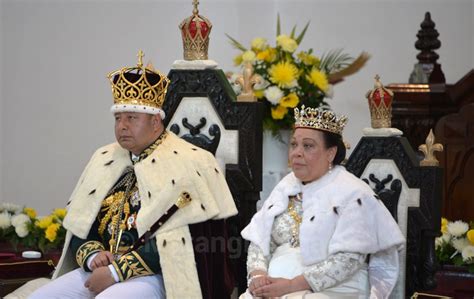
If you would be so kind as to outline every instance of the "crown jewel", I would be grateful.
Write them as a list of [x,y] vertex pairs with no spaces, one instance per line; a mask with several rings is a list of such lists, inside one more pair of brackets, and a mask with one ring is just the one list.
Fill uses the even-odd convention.
[[212,24],[206,17],[199,15],[198,6],[199,2],[197,0],[193,0],[194,9],[193,10],[193,15],[189,17],[182,21],[179,27],[181,31],[184,50],[184,60],[207,60],[208,58],[209,35],[212,28]]
[[322,130],[334,133],[342,136],[343,129],[346,124],[348,120],[346,116],[337,117],[335,113],[330,110],[326,110],[319,108],[314,108],[308,107],[306,109],[304,105],[299,109],[294,107],[295,128],[310,128],[315,129]]
[[114,100],[114,104],[111,108],[112,112],[139,112],[153,114],[160,113],[164,119],[164,113],[161,109],[169,83],[169,79],[157,70],[150,64],[144,68],[142,60],[144,55],[141,49],[138,53],[138,62],[136,67],[125,67],[108,74],[112,89]]
[[392,105],[393,97],[393,92],[383,86],[378,75],[375,75],[375,85],[373,90],[369,90],[366,95],[369,103],[369,107],[371,116],[371,124],[373,128],[391,128]]

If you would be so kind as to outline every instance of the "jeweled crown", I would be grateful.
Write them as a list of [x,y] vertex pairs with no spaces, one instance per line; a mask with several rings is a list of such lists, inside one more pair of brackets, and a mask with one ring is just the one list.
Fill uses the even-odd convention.
[[331,110],[326,110],[319,108],[314,108],[308,107],[306,109],[304,105],[300,108],[294,108],[295,128],[309,128],[331,132],[337,134],[341,136],[344,128],[348,120],[346,116],[343,115],[339,117]]
[[139,112],[153,114],[160,113],[164,119],[164,113],[161,108],[164,101],[169,83],[169,79],[157,70],[150,64],[144,68],[142,60],[144,53],[140,50],[138,54],[138,62],[136,67],[124,67],[108,74],[112,89],[114,104],[111,109],[112,112]]
[[208,58],[209,35],[212,28],[212,24],[206,17],[199,15],[198,6],[199,2],[197,0],[193,0],[194,9],[193,10],[193,15],[183,20],[179,26],[182,36],[183,45],[184,49],[184,60],[207,60]]
[[375,84],[374,89],[368,91],[366,95],[368,100],[371,117],[371,126],[374,128],[391,128],[392,105],[393,97],[393,92],[383,86],[378,75],[375,75]]

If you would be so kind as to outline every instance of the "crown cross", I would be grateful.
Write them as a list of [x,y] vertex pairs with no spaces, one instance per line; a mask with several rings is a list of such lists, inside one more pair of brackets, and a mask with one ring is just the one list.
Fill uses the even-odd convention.
[[138,66],[140,68],[142,68],[143,64],[143,62],[144,52],[141,50],[140,49],[137,55],[138,59],[137,67]]
[[193,11],[193,15],[198,15],[199,13],[198,7],[199,3],[199,1],[197,0],[193,0],[193,7],[194,5]]

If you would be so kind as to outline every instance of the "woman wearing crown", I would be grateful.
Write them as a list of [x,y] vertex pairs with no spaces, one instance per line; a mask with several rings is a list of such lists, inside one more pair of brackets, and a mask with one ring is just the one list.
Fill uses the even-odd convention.
[[398,275],[398,249],[406,242],[397,224],[388,211],[367,184],[348,172],[340,163],[344,160],[346,152],[342,139],[342,130],[347,121],[345,117],[338,117],[331,111],[303,107],[301,109],[295,108],[295,129],[289,146],[289,160],[292,172],[282,179],[242,233],[243,238],[251,242],[248,251],[247,265],[248,275],[248,291],[240,298],[263,297],[278,297],[286,295],[294,299],[300,295],[306,298],[387,298],[395,285]]

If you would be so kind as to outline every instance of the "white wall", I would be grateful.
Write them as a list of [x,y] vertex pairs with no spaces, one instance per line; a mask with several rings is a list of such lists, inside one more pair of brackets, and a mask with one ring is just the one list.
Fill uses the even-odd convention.
[[[164,73],[168,72],[173,61],[182,57],[181,37],[177,25],[192,12],[191,0],[69,0],[0,0],[2,11],[1,20],[2,48],[0,122],[1,200],[29,205],[38,209],[40,214],[46,214],[52,208],[64,205],[89,157],[98,146],[113,141],[113,121],[108,109],[113,102],[106,74],[123,66],[135,65],[137,49],[143,49],[146,55],[145,60],[152,59],[154,65]],[[229,45],[224,32],[248,45],[253,37],[260,36],[274,41],[277,12],[281,14],[282,28],[288,34],[294,24],[298,24],[300,29],[309,19],[312,23],[300,48],[305,49],[311,47],[320,54],[327,50],[342,47],[354,56],[365,49],[373,56],[364,69],[335,87],[335,97],[329,102],[335,111],[349,115],[350,123],[345,132],[346,137],[354,147],[360,137],[362,128],[370,124],[364,93],[373,86],[373,76],[380,73],[383,83],[406,82],[416,60],[415,36],[426,11],[430,11],[443,45],[438,52],[448,83],[456,81],[474,67],[474,31],[473,27],[474,5],[472,0],[421,0],[417,1],[373,0],[317,0],[297,1],[201,0],[200,11],[215,24],[211,34],[210,57],[218,62],[224,70],[234,70],[231,59],[238,53]]]

